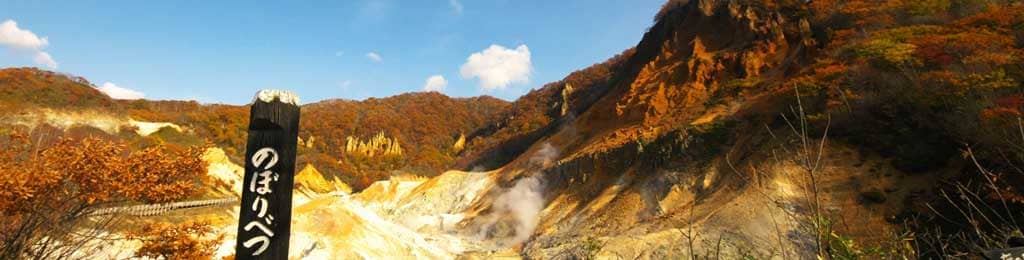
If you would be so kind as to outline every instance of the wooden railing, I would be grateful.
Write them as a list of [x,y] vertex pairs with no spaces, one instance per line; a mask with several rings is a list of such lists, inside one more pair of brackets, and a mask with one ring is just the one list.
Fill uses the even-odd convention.
[[217,206],[221,205],[237,203],[238,199],[237,197],[205,200],[163,203],[128,206],[105,208],[94,211],[89,215],[94,215],[92,216],[115,214],[126,214],[136,216],[150,216],[163,214],[169,211],[183,209]]

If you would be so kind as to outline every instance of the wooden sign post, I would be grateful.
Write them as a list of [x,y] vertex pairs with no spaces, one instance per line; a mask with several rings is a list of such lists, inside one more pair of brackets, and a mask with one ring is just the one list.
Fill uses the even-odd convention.
[[291,92],[275,90],[262,90],[257,93],[251,106],[245,162],[245,169],[240,212],[237,232],[236,259],[287,259],[288,255],[292,204],[292,193],[295,169],[296,148],[300,111],[298,97]]

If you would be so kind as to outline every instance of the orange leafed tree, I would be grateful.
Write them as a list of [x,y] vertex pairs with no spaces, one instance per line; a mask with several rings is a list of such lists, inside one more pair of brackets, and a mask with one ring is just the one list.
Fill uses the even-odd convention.
[[0,151],[0,184],[5,189],[0,189],[0,259],[28,258],[43,259],[70,257],[84,248],[110,225],[113,218],[90,216],[91,212],[99,207],[130,202],[166,202],[182,199],[195,193],[197,184],[205,173],[206,164],[201,160],[203,149],[199,147],[185,148],[158,146],[129,152],[123,144],[95,138],[74,139],[64,138],[42,145],[16,132],[0,139],[0,145],[6,148]]
[[140,240],[143,244],[134,256],[139,257],[157,259],[211,259],[223,235],[211,236],[212,228],[208,222],[189,222],[177,225],[165,223],[155,223],[145,226],[140,231],[131,233],[128,238]]

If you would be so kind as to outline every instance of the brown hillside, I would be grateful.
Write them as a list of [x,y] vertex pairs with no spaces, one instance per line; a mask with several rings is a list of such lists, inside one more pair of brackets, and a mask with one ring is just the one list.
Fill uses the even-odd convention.
[[[373,181],[385,179],[395,171],[428,176],[439,174],[451,166],[462,151],[453,147],[462,134],[468,135],[491,124],[511,107],[508,102],[488,96],[472,98],[451,98],[438,93],[410,93],[384,98],[371,98],[363,101],[329,100],[303,106],[300,137],[299,163],[311,163],[328,176],[337,176],[359,188]],[[4,106],[4,116],[40,108],[71,112],[91,111],[120,118],[151,122],[170,122],[184,127],[186,134],[171,130],[158,132],[152,136],[133,141],[142,144],[166,142],[193,145],[207,141],[223,148],[234,161],[239,162],[246,142],[246,125],[249,109],[245,106],[214,104],[202,104],[192,101],[113,100],[100,92],[85,79],[31,68],[0,69],[0,105]],[[346,140],[350,137],[366,140],[381,133],[398,142],[405,151],[400,157],[363,158],[345,153]],[[84,125],[74,130],[86,135],[97,134],[107,136],[103,132]],[[106,138],[139,139],[129,135]],[[474,144],[468,144],[466,148],[473,149]]]
[[[452,165],[460,152],[452,148],[462,133],[468,134],[496,120],[510,105],[506,102],[492,97],[462,98],[450,98],[440,93],[409,93],[381,99],[373,98],[362,101],[332,100],[303,106],[300,136],[310,146],[300,149],[300,161],[308,160],[326,173],[355,174],[368,176],[365,180],[359,180],[366,185],[371,181],[385,179],[395,170],[421,175],[432,176],[439,174]],[[401,156],[391,158],[383,157],[367,158],[344,152],[348,137],[365,140],[381,134],[398,141],[404,152]],[[358,190],[365,186],[355,185]],[[342,179],[351,184],[349,179]]]
[[501,117],[467,136],[471,145],[459,160],[457,167],[467,170],[474,169],[494,169],[507,163],[543,136],[548,134],[561,122],[573,120],[577,114],[587,110],[592,104],[603,96],[614,84],[613,80],[626,63],[635,54],[635,49],[630,48],[606,61],[572,73],[562,80],[546,84],[542,88],[531,91],[514,102],[509,110],[502,113]]
[[[703,248],[714,246],[715,236],[740,258],[744,250],[758,258],[879,257],[886,255],[933,257],[978,253],[978,248],[1006,247],[1004,237],[1017,228],[1008,218],[1021,219],[1019,197],[1024,186],[1019,165],[1024,164],[1020,127],[1024,73],[1024,8],[1016,1],[727,1],[669,1],[640,43],[605,76],[606,87],[574,92],[596,97],[569,117],[558,114],[563,84],[549,85],[517,101],[513,111],[532,111],[530,120],[508,117],[500,123],[518,122],[523,126],[499,124],[475,139],[486,144],[490,133],[497,144],[463,159],[462,168],[500,168],[501,185],[475,204],[478,217],[466,221],[472,225],[493,221],[492,204],[525,176],[541,178],[545,209],[539,213],[541,222],[523,248],[523,253],[534,258],[605,255],[629,258],[673,258],[643,249],[658,248],[692,257],[679,242],[686,239]],[[918,233],[921,244],[908,250],[899,234]],[[960,203],[986,204],[987,209],[956,212]],[[706,241],[696,242],[684,232],[696,232]],[[964,228],[963,223],[984,223],[976,229]],[[513,231],[499,229],[490,235],[498,237]],[[549,163],[538,163],[538,158],[552,157]],[[989,220],[978,220],[978,214],[989,214]],[[959,200],[942,196],[960,193]]]
[[110,109],[115,107],[114,101],[99,91],[89,82],[83,78],[79,77],[31,68],[8,68],[0,70],[0,104],[17,107],[24,106],[31,106],[65,108],[77,108]]
[[[370,175],[369,180],[378,180],[385,177],[395,170],[424,175],[433,175],[441,172],[452,163],[459,153],[450,150],[461,133],[468,133],[486,125],[508,108],[508,102],[491,97],[465,98],[452,98],[436,93],[409,93],[386,98],[371,98],[363,101],[343,100],[330,100],[304,105],[300,129],[300,163],[310,162],[329,175],[352,176],[360,177],[365,173]],[[197,135],[221,146],[237,159],[239,152],[235,147],[245,147],[245,127],[248,109],[242,106],[212,104],[202,105],[192,101],[160,101],[138,100],[122,102],[122,106],[130,112],[133,118],[150,121],[168,121],[192,127]],[[354,158],[344,153],[347,138],[351,136],[356,138],[367,139],[380,133],[397,140],[407,149],[403,157],[386,160],[379,158]]]

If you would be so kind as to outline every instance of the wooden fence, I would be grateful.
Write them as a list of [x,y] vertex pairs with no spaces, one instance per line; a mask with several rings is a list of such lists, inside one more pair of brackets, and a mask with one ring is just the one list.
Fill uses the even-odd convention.
[[217,206],[227,204],[232,204],[237,203],[238,198],[230,198],[203,200],[166,203],[152,204],[106,208],[93,211],[90,215],[96,216],[100,215],[119,214],[126,214],[136,216],[150,216],[163,214],[169,211],[183,209]]

